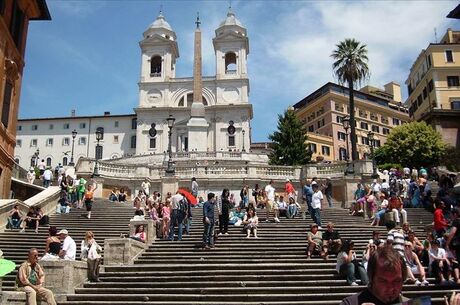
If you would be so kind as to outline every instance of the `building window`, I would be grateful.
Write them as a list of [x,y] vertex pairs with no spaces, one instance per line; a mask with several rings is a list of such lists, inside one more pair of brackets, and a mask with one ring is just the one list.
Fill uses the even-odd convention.
[[15,43],[18,50],[22,53],[21,47],[22,48],[23,35],[25,23],[25,15],[18,5],[18,1],[13,1],[13,7],[10,25],[10,32],[14,42]]
[[131,121],[131,128],[133,129],[137,129],[137,118],[133,118]]
[[381,141],[379,140],[374,140],[374,146],[376,147],[380,147],[381,145]]
[[417,102],[418,106],[421,106],[423,102],[423,99],[421,93],[417,98]]
[[385,124],[388,124],[388,118],[383,116],[381,116],[381,122]]
[[448,87],[458,87],[459,85],[459,76],[447,76],[447,79]]
[[113,144],[118,144],[119,142],[119,136],[118,135],[114,135],[113,138]]
[[431,55],[427,55],[429,56],[426,56],[427,67],[430,68],[432,64],[431,61]]
[[38,125],[32,125],[32,130],[38,130]]
[[22,140],[21,139],[17,139],[16,144],[17,147],[21,147],[22,145]]
[[81,145],[86,145],[86,137],[80,137],[78,141],[78,144]]
[[380,130],[379,126],[373,125],[372,124],[372,128],[371,126],[373,132],[378,133],[380,132]]
[[343,117],[341,116],[336,116],[336,122],[342,124],[343,120]]
[[308,125],[308,132],[314,132],[314,125],[310,125],[309,127]]
[[150,72],[152,77],[161,77],[162,65],[162,60],[161,56],[156,55],[151,58],[150,63],[151,67],[151,71]]
[[452,101],[451,104],[451,109],[454,110],[460,110],[460,100],[458,101]]
[[134,135],[135,136],[131,136],[131,141],[130,145],[131,143],[130,147],[133,149],[137,148],[136,147],[136,136]]
[[452,50],[445,50],[445,56],[446,62],[450,63],[454,62],[453,58],[453,54]]
[[51,167],[52,160],[51,157],[48,157],[46,160],[46,165],[47,167]]
[[11,102],[13,90],[13,85],[11,82],[7,81],[6,80],[3,100],[2,113],[1,119],[4,126],[7,128],[9,123],[9,118]]
[[62,165],[65,166],[69,165],[68,164],[68,158],[67,157],[63,157]]
[[70,124],[69,123],[65,123],[63,127],[65,129],[69,129],[70,128]]
[[49,127],[50,130],[53,130],[54,129],[54,125],[52,124],[50,124]]
[[114,127],[117,128],[119,127],[119,121],[115,121],[114,123]]
[[423,92],[423,99],[426,99],[427,95],[427,87],[424,87]]
[[65,146],[69,146],[70,144],[70,138],[63,138],[63,144],[61,145]]
[[156,147],[156,138],[150,138],[150,149],[155,149]]
[[326,156],[330,156],[330,147],[326,146],[322,146],[322,154]]
[[315,153],[317,152],[317,145],[314,143],[310,143],[308,144],[309,150],[310,152]]
[[37,139],[32,139],[31,142],[30,146],[33,147],[37,147]]
[[230,52],[225,54],[225,74],[236,74],[237,72],[237,67],[236,62],[237,64],[236,54],[232,52]]
[[344,112],[344,106],[341,104],[336,102],[335,105],[335,110],[340,112]]
[[234,147],[235,145],[235,136],[233,135],[229,135],[228,138],[228,146],[230,147]]
[[388,128],[384,128],[386,127],[382,128],[382,132],[385,136],[386,135],[390,133],[390,129]]
[[395,126],[400,125],[400,120],[396,118],[393,118],[392,121],[393,121],[393,125],[397,125]]
[[21,131],[22,129],[22,125],[18,125],[17,128],[18,131]]
[[341,140],[345,141],[346,139],[346,134],[342,132],[338,132],[337,135],[338,139]]
[[79,126],[80,129],[85,129],[86,127],[86,123],[80,123]]
[[52,138],[48,138],[46,142],[46,146],[53,146],[53,139]]
[[432,92],[432,91],[434,88],[434,83],[432,79],[428,82],[428,91],[431,92]]
[[339,151],[339,160],[346,160],[347,158],[347,153],[345,148],[340,148]]
[[364,122],[361,122],[360,125],[361,129],[369,130],[368,129],[368,124]]
[[362,144],[369,145],[369,139],[366,137],[362,136],[361,139],[362,140]]

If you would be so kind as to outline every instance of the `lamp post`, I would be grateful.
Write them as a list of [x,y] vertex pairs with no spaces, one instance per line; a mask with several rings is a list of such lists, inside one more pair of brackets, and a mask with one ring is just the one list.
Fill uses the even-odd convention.
[[372,163],[372,178],[374,178],[374,179],[378,177],[376,169],[375,159],[374,152],[374,134],[371,130],[367,135],[369,142],[370,149],[371,153]]
[[168,160],[166,172],[167,175],[171,175],[171,176],[175,174],[175,170],[172,158],[172,147],[171,149],[172,142],[171,144],[172,129],[174,126],[175,119],[172,115],[168,115],[170,116],[166,119],[169,130],[168,131]]
[[77,131],[74,129],[72,132],[72,145],[71,158],[69,164],[69,166],[75,166],[74,159],[74,145],[75,139],[77,135]]
[[242,133],[243,138],[242,147],[242,152],[245,152],[245,140],[244,142],[245,138],[245,131],[243,128]]
[[349,159],[349,135],[348,130],[350,127],[350,118],[347,116],[345,116],[342,120],[343,128],[345,129],[346,139],[346,154],[345,156],[347,165],[346,168],[345,174],[351,174],[354,172],[350,165],[351,165]]
[[99,172],[98,171],[98,160],[100,159],[99,152],[100,146],[99,142],[103,139],[104,132],[103,128],[99,127],[97,128],[96,129],[96,137],[97,143],[95,151],[95,163],[92,177],[96,177],[100,176]]

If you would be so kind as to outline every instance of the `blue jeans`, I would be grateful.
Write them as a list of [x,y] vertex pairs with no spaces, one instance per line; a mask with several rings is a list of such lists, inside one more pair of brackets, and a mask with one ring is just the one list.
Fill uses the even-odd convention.
[[48,180],[44,179],[43,184],[44,187],[47,188],[50,186],[51,180]]
[[308,199],[306,203],[307,207],[307,210],[310,215],[313,215],[313,209],[311,205],[311,197],[309,201]]
[[356,275],[358,275],[363,285],[367,285],[368,283],[368,277],[365,269],[361,266],[357,267],[351,262],[349,263],[345,263],[340,266],[339,272],[340,276],[346,278],[348,284],[351,285],[351,283],[356,282]]
[[332,195],[328,194],[326,194],[326,197],[328,204],[329,207],[333,207],[332,200]]
[[189,235],[190,233],[190,229],[192,222],[192,218],[190,217],[191,218],[187,218],[185,221],[185,226],[186,234]]
[[297,206],[294,204],[292,204],[288,206],[287,213],[287,218],[294,218],[296,216],[297,212]]
[[176,209],[174,209],[171,214],[171,218],[169,236],[169,240],[174,240],[174,229],[177,223],[178,227],[178,240],[182,240],[182,239],[183,219],[180,218],[183,218],[179,215],[180,213],[180,211]]
[[203,241],[203,245],[213,246],[214,244],[214,220],[212,219],[210,219],[210,223],[204,223]]
[[21,225],[22,221],[21,219],[13,219],[9,217],[8,220],[9,228],[12,229],[19,229],[20,227],[20,223]]
[[319,226],[321,226],[321,219],[320,208],[317,208],[313,209],[313,211],[312,218],[315,223]]
[[378,211],[375,216],[377,219],[381,219],[383,218],[386,211],[386,209],[381,209],[383,210]]

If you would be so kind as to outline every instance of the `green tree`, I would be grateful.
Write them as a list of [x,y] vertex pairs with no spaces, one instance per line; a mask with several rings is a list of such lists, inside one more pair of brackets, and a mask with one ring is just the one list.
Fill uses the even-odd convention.
[[270,164],[277,165],[286,165],[290,166],[295,165],[303,165],[309,162],[311,158],[311,152],[307,148],[306,142],[307,138],[305,128],[298,118],[293,110],[287,109],[283,115],[278,115],[278,130],[268,136],[273,143],[272,145],[273,153],[269,156]]
[[386,143],[381,147],[376,150],[376,158],[378,163],[397,163],[404,166],[420,168],[422,166],[427,167],[437,165],[444,154],[447,147],[443,141],[439,132],[435,131],[432,127],[423,122],[411,122],[393,128],[388,136]]
[[334,60],[332,67],[340,85],[348,84],[349,94],[350,122],[351,131],[350,135],[352,152],[352,161],[358,160],[358,156],[356,138],[356,132],[354,106],[354,84],[360,84],[369,77],[368,59],[366,45],[361,44],[360,42],[354,39],[346,39],[337,44],[335,49],[331,55]]

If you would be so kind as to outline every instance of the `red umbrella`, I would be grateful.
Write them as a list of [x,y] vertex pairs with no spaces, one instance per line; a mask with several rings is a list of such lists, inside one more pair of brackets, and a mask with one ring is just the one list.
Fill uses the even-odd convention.
[[182,195],[186,197],[186,198],[192,205],[196,205],[198,202],[196,198],[187,190],[182,188],[179,188],[178,190]]

